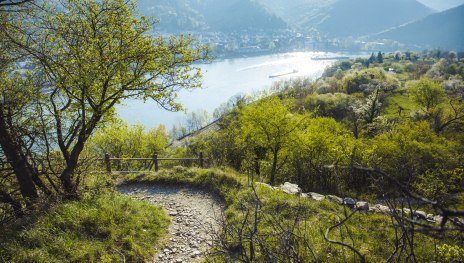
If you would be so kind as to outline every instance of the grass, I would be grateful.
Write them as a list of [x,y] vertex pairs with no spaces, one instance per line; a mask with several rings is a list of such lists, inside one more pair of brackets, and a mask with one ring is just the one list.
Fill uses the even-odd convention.
[[[324,241],[323,232],[332,225],[338,222],[351,212],[342,206],[326,200],[320,201],[289,195],[281,191],[273,190],[257,184],[255,191],[247,185],[247,177],[231,170],[188,168],[176,167],[171,170],[162,170],[157,173],[150,173],[126,177],[125,181],[129,183],[141,182],[145,183],[188,184],[209,189],[223,197],[226,207],[220,244],[214,252],[213,262],[235,262],[238,258],[242,260],[253,257],[255,262],[298,262],[297,258],[307,263],[313,261],[326,262],[358,262],[359,258],[351,250]],[[385,262],[394,249],[395,233],[390,217],[382,214],[366,214],[356,213],[343,227],[337,228],[330,232],[329,238],[338,241],[342,240],[358,249],[366,258],[367,262]],[[435,251],[435,245],[439,246],[449,243],[455,248],[457,243],[452,240],[439,241],[417,233],[415,237],[415,250],[418,262],[430,262],[436,260],[441,261],[431,251]],[[405,260],[404,252],[400,261]]]
[[[352,211],[327,200],[319,201],[292,195],[260,185],[253,188],[248,186],[248,177],[228,169],[213,168],[208,169],[175,167],[171,169],[151,173],[122,176],[123,183],[167,184],[186,184],[212,191],[224,199],[225,207],[219,245],[212,251],[210,262],[237,262],[253,258],[253,262],[358,262],[360,258],[347,248],[325,242],[323,233]],[[4,229],[0,238],[0,261],[14,262],[143,262],[154,254],[154,248],[165,234],[169,221],[162,209],[141,201],[135,201],[109,189],[91,194],[85,194],[81,200],[55,205],[31,222]],[[357,213],[341,227],[336,228],[328,234],[328,238],[350,244],[363,254],[368,262],[385,262],[394,249],[395,233],[390,217],[382,214],[365,214]],[[417,262],[450,262],[462,256],[460,239],[435,240],[417,232],[414,239]],[[405,260],[404,252],[399,261]],[[433,253],[436,249],[444,253]]]
[[19,225],[9,229],[3,229],[4,232],[0,238],[0,261],[11,262],[141,262],[153,255],[155,247],[166,232],[169,220],[162,209],[141,201],[137,201],[113,191],[106,191],[97,196],[85,195],[81,200],[55,205],[46,212],[40,215],[32,222]]

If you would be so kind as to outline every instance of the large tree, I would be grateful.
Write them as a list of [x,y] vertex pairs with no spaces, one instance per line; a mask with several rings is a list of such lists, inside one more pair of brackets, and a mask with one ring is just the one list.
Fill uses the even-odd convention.
[[[0,171],[0,202],[10,204],[17,215],[22,214],[22,203],[25,203],[27,207],[31,207],[39,197],[37,186],[47,194],[52,194],[48,188],[39,177],[38,171],[34,168],[28,160],[33,154],[33,149],[39,139],[39,133],[36,116],[39,99],[42,95],[40,89],[43,80],[35,70],[22,70],[16,66],[18,61],[24,60],[25,56],[14,44],[8,41],[7,30],[11,30],[13,23],[18,24],[22,21],[11,19],[21,10],[9,8],[0,10],[0,147],[0,159],[2,163]],[[0,6],[5,7],[5,3],[19,3],[19,1],[3,1]],[[9,165],[4,165],[6,160]],[[12,30],[9,34],[14,34]]]
[[[166,109],[174,111],[182,108],[175,99],[179,90],[199,87],[201,83],[201,75],[199,69],[191,66],[193,62],[203,59],[206,55],[204,47],[195,44],[194,39],[185,36],[165,38],[149,35],[153,24],[150,20],[135,15],[136,6],[134,2],[128,3],[122,0],[63,0],[57,7],[48,2],[36,9],[33,16],[18,15],[13,18],[23,21],[17,26],[10,22],[2,31],[9,43],[31,61],[30,65],[34,65],[34,69],[44,81],[40,88],[41,97],[39,102],[26,105],[30,110],[33,104],[38,106],[34,114],[40,122],[40,142],[33,143],[44,147],[31,147],[44,157],[49,157],[52,151],[57,150],[64,161],[64,168],[58,172],[59,192],[66,196],[76,196],[79,178],[76,174],[80,156],[88,139],[96,129],[113,116],[115,106],[129,98],[153,100]],[[25,147],[7,144],[16,136],[7,130],[4,134],[9,135],[1,145],[3,151],[12,150],[20,155],[25,152]],[[26,158],[22,162],[35,171],[33,160]],[[11,167],[17,165],[12,159],[6,156]]]
[[263,148],[270,152],[272,162],[269,183],[274,184],[276,179],[276,175],[278,171],[279,153],[284,149],[289,146],[293,139],[295,132],[302,127],[304,117],[292,114],[286,106],[277,96],[273,96],[259,100],[244,109],[238,119],[241,126],[241,135],[246,144],[250,145],[256,149]]

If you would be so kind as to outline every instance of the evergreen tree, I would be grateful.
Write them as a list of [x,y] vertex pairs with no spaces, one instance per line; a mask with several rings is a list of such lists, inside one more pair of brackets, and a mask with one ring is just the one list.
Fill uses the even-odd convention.
[[380,50],[377,55],[377,62],[380,64],[384,63],[383,62],[383,56]]
[[370,62],[368,63],[374,63],[376,60],[375,54],[373,53],[372,53],[368,61]]

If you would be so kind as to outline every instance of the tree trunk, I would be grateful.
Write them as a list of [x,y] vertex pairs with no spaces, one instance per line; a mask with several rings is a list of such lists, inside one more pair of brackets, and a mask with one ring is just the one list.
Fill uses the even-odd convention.
[[[73,179],[73,175],[78,165],[78,160],[80,152],[76,154],[74,150],[76,150],[76,148],[74,148],[73,152],[70,156],[69,160],[66,162],[66,166],[62,173],[61,172],[60,178],[64,192],[66,196],[66,198],[74,199],[77,195],[77,186]],[[77,145],[74,147],[78,147]]]
[[62,173],[61,172],[60,178],[66,198],[74,199],[78,196],[77,191],[78,184],[74,181],[73,176],[78,166],[79,157],[81,153],[84,148],[85,141],[88,139],[87,135],[81,135],[76,143],[73,148],[70,155],[68,160],[66,162],[66,166]]
[[26,205],[29,206],[38,199],[38,193],[34,183],[32,179],[33,177],[33,172],[28,165],[25,156],[21,154],[21,150],[19,145],[17,145],[6,124],[2,109],[0,109],[0,145],[6,157],[8,162],[13,169],[13,170],[18,182],[22,196],[26,199]]
[[278,156],[279,149],[277,146],[274,150],[273,148],[273,160],[271,173],[270,182],[271,185],[274,185],[275,181],[275,177],[277,172],[277,168]]

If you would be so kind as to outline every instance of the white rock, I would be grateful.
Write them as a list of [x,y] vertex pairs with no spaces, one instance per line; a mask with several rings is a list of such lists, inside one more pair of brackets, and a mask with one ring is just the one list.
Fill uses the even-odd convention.
[[290,182],[286,182],[280,187],[282,191],[286,192],[286,193],[294,195],[299,194],[301,193],[301,189],[298,185],[289,183]]
[[436,215],[434,218],[434,220],[437,224],[441,224],[443,219],[444,218],[440,215]]
[[358,210],[365,211],[369,211],[369,207],[368,203],[363,201],[360,201],[356,203],[356,209]]
[[423,211],[417,210],[412,213],[417,217],[421,219],[425,219],[427,218],[427,214]]
[[325,196],[317,193],[311,192],[307,194],[310,196],[311,196],[311,198],[315,200],[320,201],[325,199]]
[[170,211],[169,214],[171,216],[177,216],[178,215],[177,211]]
[[391,211],[391,209],[387,206],[378,204],[374,206],[376,207],[375,208],[379,210],[379,212],[384,213],[390,213]]

